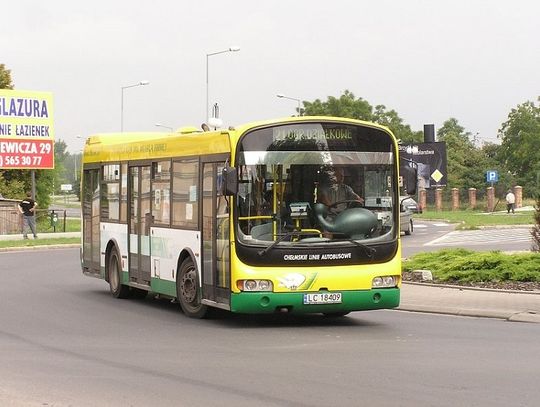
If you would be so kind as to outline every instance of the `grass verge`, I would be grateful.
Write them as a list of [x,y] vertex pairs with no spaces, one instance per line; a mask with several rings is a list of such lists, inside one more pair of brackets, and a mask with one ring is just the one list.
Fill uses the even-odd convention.
[[404,261],[402,269],[406,272],[422,269],[432,271],[434,282],[457,283],[474,283],[491,282],[498,283],[507,281],[540,283],[540,253],[519,253],[507,254],[499,251],[479,252],[462,249],[446,249],[435,252],[419,253]]
[[[77,218],[67,218],[66,223],[65,232],[81,232],[81,220]],[[38,219],[38,233],[51,233],[55,232],[54,228],[51,226],[49,218]],[[63,219],[59,219],[56,228],[56,232],[64,232]]]

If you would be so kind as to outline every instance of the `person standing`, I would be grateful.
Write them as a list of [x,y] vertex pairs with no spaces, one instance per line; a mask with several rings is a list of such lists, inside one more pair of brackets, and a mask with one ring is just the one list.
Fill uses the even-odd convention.
[[19,210],[23,217],[23,235],[24,239],[28,239],[27,230],[29,227],[35,239],[37,237],[35,215],[35,210],[37,206],[37,202],[32,199],[32,194],[27,191],[26,198],[19,203]]
[[506,196],[507,212],[509,214],[511,210],[514,215],[515,211],[514,213],[515,201],[515,196],[511,189],[510,188],[507,192]]

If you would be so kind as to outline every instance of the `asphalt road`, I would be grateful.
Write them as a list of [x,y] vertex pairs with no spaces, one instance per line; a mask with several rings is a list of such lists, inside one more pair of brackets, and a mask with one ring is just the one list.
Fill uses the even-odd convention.
[[355,313],[340,319],[328,319],[318,315],[303,317],[253,317],[224,314],[209,320],[187,319],[174,303],[149,297],[144,300],[117,300],[110,297],[105,282],[83,276],[80,271],[77,249],[0,252],[0,323],[0,405],[19,406],[138,406],[161,405],[196,406],[354,406],[366,405],[395,406],[536,406],[539,398],[540,325],[508,323],[503,321],[390,311]]

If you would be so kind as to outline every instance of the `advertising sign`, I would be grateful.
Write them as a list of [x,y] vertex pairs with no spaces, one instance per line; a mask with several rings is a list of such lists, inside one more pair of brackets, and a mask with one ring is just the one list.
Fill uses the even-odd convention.
[[48,92],[24,91],[1,89],[0,94],[0,169],[54,169],[54,142],[53,101],[52,94]]
[[429,188],[446,186],[447,180],[447,167],[446,146],[445,142],[433,142],[431,143],[400,144],[399,147],[400,158],[404,158],[407,160],[401,160],[400,165],[401,167],[408,165],[410,161],[417,163],[418,169],[418,174],[419,182],[418,187],[427,189]]

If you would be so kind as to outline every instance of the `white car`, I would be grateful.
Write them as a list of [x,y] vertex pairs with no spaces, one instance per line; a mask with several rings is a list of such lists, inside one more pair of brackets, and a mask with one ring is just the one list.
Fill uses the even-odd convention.
[[412,197],[408,196],[400,196],[400,205],[405,209],[403,210],[408,210],[414,213],[422,213],[422,211],[419,205],[418,204]]
[[[400,231],[407,235],[411,235],[414,230],[413,216],[413,212],[411,206],[414,206],[414,208],[418,208],[415,201],[411,198],[402,196],[400,199]],[[412,200],[413,204],[410,203]]]

